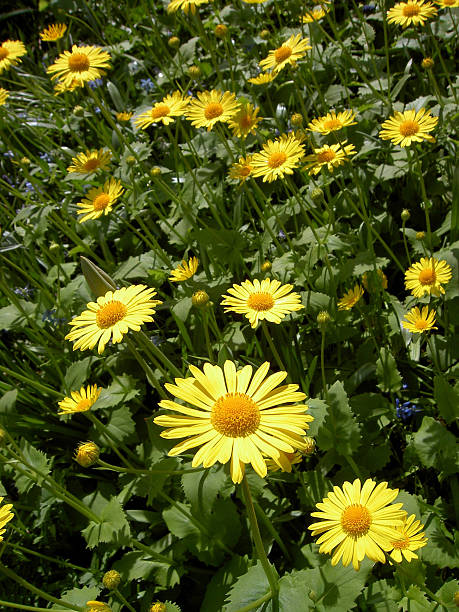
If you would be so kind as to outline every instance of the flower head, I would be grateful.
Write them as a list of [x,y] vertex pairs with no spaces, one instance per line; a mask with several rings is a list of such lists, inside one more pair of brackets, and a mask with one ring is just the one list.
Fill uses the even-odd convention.
[[96,463],[98,459],[100,454],[100,450],[98,446],[93,442],[81,442],[76,449],[74,458],[77,463],[83,467],[90,467]]
[[9,95],[9,91],[5,89],[0,87],[0,106],[4,105]]
[[39,34],[42,40],[52,42],[61,39],[64,35],[67,29],[67,24],[52,24],[46,28]]
[[0,48],[0,74],[5,70],[6,70],[22,61],[19,58],[25,55],[27,51],[24,45],[21,41],[17,40],[8,40],[1,43]]
[[234,94],[228,91],[223,92],[215,89],[211,91],[197,92],[197,99],[192,99],[186,112],[187,119],[191,121],[193,126],[198,127],[206,127],[208,131],[218,122],[228,122],[238,112],[240,105]]
[[225,308],[225,312],[233,312],[244,315],[249,321],[252,328],[256,328],[259,322],[263,320],[279,324],[285,315],[303,308],[300,295],[296,292],[292,292],[293,286],[289,284],[283,285],[277,280],[268,279],[260,281],[256,278],[253,282],[249,280],[243,281],[241,285],[233,284],[233,287],[228,289],[229,295],[223,295],[224,299],[221,303]]
[[105,603],[94,600],[86,601],[87,611],[84,612],[112,612],[112,611],[111,607],[106,604]]
[[307,38],[302,39],[300,34],[292,35],[292,36],[278,48],[270,51],[267,57],[259,62],[260,67],[265,71],[271,69],[272,69],[273,73],[277,73],[289,64],[292,64],[305,55],[306,51],[312,48],[309,44],[309,39]]
[[111,152],[102,149],[89,151],[87,149],[85,153],[79,153],[76,158],[72,158],[72,164],[66,169],[70,173],[79,173],[83,174],[90,173],[100,170],[105,170],[109,165],[111,158]]
[[270,457],[266,458],[266,462],[267,468],[269,472],[275,472],[281,470],[281,471],[290,473],[292,469],[292,465],[300,463],[303,459],[303,453],[297,451],[294,453],[288,453],[280,452],[279,457],[275,459]]
[[87,197],[77,204],[78,208],[78,214],[85,215],[78,220],[81,223],[91,219],[96,219],[103,215],[107,215],[111,211],[114,204],[124,190],[121,184],[117,179],[112,178],[105,182],[104,187],[93,188],[89,190]]
[[256,77],[249,78],[247,82],[257,85],[261,85],[266,84],[271,82],[276,78],[277,74],[278,73],[270,72],[265,72],[267,73],[262,73]]
[[349,161],[349,156],[357,153],[353,144],[346,145],[347,139],[341,143],[326,145],[320,148],[314,149],[314,153],[305,157],[307,164],[303,169],[304,170],[309,169],[309,175],[315,175],[319,173],[323,167],[327,167],[330,172],[333,172],[335,167],[342,165],[345,161]]
[[387,19],[388,23],[394,23],[400,25],[405,28],[411,25],[424,25],[425,21],[430,18],[436,16],[437,10],[430,1],[420,0],[407,0],[407,2],[399,2],[387,12]]
[[7,504],[1,505],[4,498],[0,496],[0,543],[3,539],[2,535],[7,530],[3,527],[12,519],[14,515],[11,511],[13,504]]
[[200,447],[193,459],[192,466],[210,467],[217,462],[224,464],[231,460],[230,469],[233,482],[240,483],[243,477],[245,464],[250,463],[260,477],[265,477],[267,472],[265,456],[279,459],[281,452],[292,453],[305,448],[304,436],[312,417],[306,414],[307,406],[295,403],[305,400],[306,394],[297,391],[299,385],[293,384],[278,386],[287,376],[287,372],[279,372],[267,377],[270,366],[268,362],[263,363],[252,376],[252,366],[247,365],[237,372],[235,362],[227,360],[223,368],[206,363],[202,371],[196,367],[190,365],[191,377],[185,379],[175,378],[175,385],[165,384],[166,389],[173,395],[189,405],[185,405],[165,399],[159,403],[161,408],[175,411],[179,414],[162,415],[153,419],[156,424],[168,428],[160,434],[166,439],[186,438],[169,451],[169,456],[175,456],[192,448]]
[[74,329],[64,338],[74,342],[73,350],[81,349],[81,351],[94,348],[98,343],[98,353],[101,355],[110,339],[114,344],[122,341],[123,337],[129,330],[140,331],[142,323],[154,321],[151,315],[155,314],[155,307],[162,302],[151,298],[156,294],[155,290],[143,285],[134,285],[113,291],[109,291],[103,296],[98,297],[97,302],[91,302],[86,305],[88,309],[68,322]]
[[384,140],[390,140],[394,144],[398,144],[402,147],[409,145],[413,142],[421,142],[426,139],[430,142],[434,142],[434,138],[428,134],[436,127],[438,121],[438,117],[433,116],[422,107],[418,112],[414,109],[407,110],[402,113],[395,111],[394,115],[384,122],[381,127],[384,128],[379,132],[379,137]]
[[69,87],[76,83],[79,87],[86,83],[99,78],[106,72],[102,69],[111,68],[109,61],[111,59],[110,55],[99,47],[93,46],[81,46],[73,45],[71,51],[65,51],[61,53],[55,63],[48,67],[47,72],[53,75],[51,79],[58,79],[64,86]]
[[116,115],[116,119],[119,121],[126,122],[130,120],[132,118],[133,114],[132,112],[122,111],[123,112],[118,112]]
[[397,397],[395,400],[396,416],[405,422],[409,420],[415,413],[423,411],[422,409],[417,407],[418,406],[408,401],[401,403]]
[[311,23],[319,20],[323,18],[329,10],[327,7],[325,8],[322,6],[315,6],[313,9],[307,10],[305,14],[301,18],[302,23]]
[[87,412],[95,404],[103,388],[100,388],[95,384],[86,387],[82,386],[79,391],[71,391],[71,397],[66,397],[58,403],[60,410],[59,414],[71,414],[79,412]]
[[169,278],[170,281],[175,282],[182,282],[187,280],[191,278],[195,274],[199,264],[199,260],[194,256],[189,259],[188,264],[184,259],[178,267],[171,271],[171,275]]
[[406,320],[401,321],[403,327],[413,333],[422,333],[434,329],[438,329],[434,325],[436,321],[435,318],[436,314],[434,310],[429,312],[428,306],[423,306],[422,311],[417,307],[411,309],[405,316]]
[[402,562],[403,558],[409,562],[413,559],[417,559],[418,555],[414,551],[426,545],[427,541],[423,532],[424,526],[419,520],[415,520],[416,516],[413,514],[408,517],[406,517],[403,525],[397,527],[398,538],[391,541],[393,549],[389,556],[396,562]]
[[233,163],[229,171],[229,178],[237,180],[241,183],[245,182],[248,178],[252,175],[253,169],[252,163],[253,155],[248,155],[245,157],[240,157],[238,162]]
[[366,554],[372,561],[385,563],[384,551],[393,549],[392,542],[398,539],[397,527],[403,525],[406,514],[401,508],[401,503],[391,504],[398,494],[398,489],[389,489],[387,481],[377,484],[371,479],[367,479],[362,487],[360,480],[356,479],[353,483],[346,481],[342,487],[335,486],[322,502],[315,504],[320,512],[313,512],[311,516],[322,519],[308,527],[314,536],[321,534],[317,542],[320,546],[319,552],[333,555],[331,563],[334,567],[341,559],[344,566],[353,565],[354,570],[359,570],[361,562]]
[[338,302],[338,310],[349,310],[359,301],[362,296],[364,292],[363,288],[357,283],[352,290],[351,288]]
[[300,161],[304,155],[304,147],[294,134],[283,134],[276,141],[269,140],[263,146],[263,151],[253,154],[251,164],[253,168],[252,175],[255,177],[263,176],[263,182],[271,182],[280,178],[284,178],[285,174],[293,174],[294,169],[298,166]]
[[196,11],[196,7],[201,5],[209,3],[210,0],[172,0],[167,7],[168,13],[175,12],[181,8],[187,14],[190,10],[193,15]]
[[423,297],[425,293],[437,296],[446,292],[441,285],[448,283],[452,276],[451,266],[444,260],[438,260],[432,257],[430,258],[423,258],[418,262],[414,263],[405,273],[405,288],[411,291],[412,295],[418,298]]
[[121,580],[121,576],[119,572],[115,570],[109,570],[103,575],[102,582],[105,587],[110,590],[116,590],[119,585]]
[[161,102],[155,103],[152,108],[138,116],[134,122],[135,126],[142,129],[145,129],[149,126],[156,123],[161,123],[164,125],[168,125],[174,121],[174,117],[183,116],[189,103],[189,97],[183,98],[182,94],[178,91],[176,91],[164,97]]
[[251,103],[247,103],[242,105],[242,106],[234,116],[229,120],[228,125],[234,136],[245,139],[250,134],[254,134],[258,124],[262,121],[263,117],[258,117],[259,107],[254,107]]
[[326,115],[314,120],[308,124],[308,129],[311,131],[320,133],[326,135],[335,131],[341,130],[343,127],[356,124],[355,120],[355,114],[352,110],[347,110],[339,113],[331,112]]

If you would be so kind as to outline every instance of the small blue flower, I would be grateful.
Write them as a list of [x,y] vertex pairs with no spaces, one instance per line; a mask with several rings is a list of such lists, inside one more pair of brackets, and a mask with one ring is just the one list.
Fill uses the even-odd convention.
[[374,12],[376,7],[375,6],[374,4],[367,4],[363,6],[363,12],[366,14]]
[[417,407],[416,405],[411,403],[412,402],[407,401],[402,404],[397,397],[395,401],[396,411],[396,416],[405,422],[409,420],[415,413],[422,411],[422,409]]
[[35,289],[28,284],[24,287],[18,287],[14,289],[14,293],[20,297],[25,298],[23,299],[28,299],[32,297],[35,291]]
[[53,159],[51,155],[47,152],[44,152],[39,155],[40,159],[41,159],[49,164],[50,163],[54,160]]
[[33,185],[30,181],[26,181],[25,185],[24,183],[24,188],[27,193],[29,193],[35,191],[35,189]]
[[281,240],[285,240],[286,236],[284,232],[282,231],[284,230],[280,230],[278,233],[278,238]]
[[142,79],[140,80],[140,84],[141,88],[145,90],[147,93],[151,91],[155,88],[155,86],[153,82],[150,78],[145,78],[147,79]]
[[90,88],[94,90],[95,89],[103,84],[103,80],[99,78],[89,82],[88,84]]

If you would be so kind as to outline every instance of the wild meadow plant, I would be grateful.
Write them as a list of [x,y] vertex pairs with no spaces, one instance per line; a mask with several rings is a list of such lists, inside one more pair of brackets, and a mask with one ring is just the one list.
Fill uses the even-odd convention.
[[458,0],[296,2],[292,0],[137,0],[127,3],[57,0],[40,2],[39,12],[12,9],[2,15],[3,39],[0,43],[0,373],[0,605],[1,609],[112,612],[385,611],[453,610],[459,603],[456,547],[459,500],[456,439],[459,402],[459,177],[456,160]]

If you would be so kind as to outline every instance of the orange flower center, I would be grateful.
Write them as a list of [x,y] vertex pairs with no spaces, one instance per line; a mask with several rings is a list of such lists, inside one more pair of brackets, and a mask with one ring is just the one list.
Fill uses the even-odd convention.
[[436,275],[434,270],[430,268],[426,269],[423,269],[419,274],[419,282],[423,285],[431,285],[435,283],[436,279]]
[[341,518],[341,525],[346,534],[351,536],[358,537],[365,535],[368,531],[372,522],[370,513],[366,507],[359,504],[352,504],[354,505],[347,506],[342,513]]
[[93,202],[93,207],[95,211],[97,211],[104,210],[110,202],[110,197],[106,193],[102,193],[95,198]]
[[283,45],[277,49],[274,53],[274,55],[276,63],[280,63],[286,60],[290,57],[292,53],[292,49],[287,45]]
[[260,412],[258,406],[247,394],[237,393],[228,393],[218,399],[214,405],[211,415],[211,423],[215,430],[219,433],[232,438],[248,436],[256,431],[260,422]]
[[287,157],[287,155],[283,152],[275,152],[270,155],[268,159],[267,164],[270,168],[276,168],[280,166],[286,161]]
[[265,311],[269,310],[273,307],[275,302],[274,299],[270,293],[262,292],[257,292],[259,293],[254,293],[249,296],[247,303],[249,307],[257,311]]
[[220,116],[223,112],[223,108],[222,104],[218,103],[209,103],[206,107],[204,112],[205,118],[209,120],[214,119]]
[[92,401],[89,399],[83,399],[78,403],[76,407],[76,411],[81,412],[89,410],[92,404]]
[[416,5],[407,5],[403,7],[403,16],[406,17],[411,17],[416,16],[420,13],[421,9],[421,7]]
[[151,115],[152,119],[158,119],[165,116],[169,115],[171,111],[169,106],[165,104],[159,104],[156,106],[151,111]]
[[3,47],[0,47],[0,61],[6,58],[9,54],[9,50]]
[[401,123],[399,129],[401,135],[406,136],[411,136],[416,134],[419,130],[419,125],[416,121],[410,120],[406,120]]
[[90,66],[90,62],[88,56],[83,53],[73,53],[68,59],[68,63],[69,69],[73,72],[82,72],[88,70]]
[[248,129],[252,127],[253,123],[252,116],[248,114],[245,114],[241,116],[239,120],[239,124],[242,129]]
[[241,167],[239,172],[240,176],[246,177],[246,176],[250,175],[251,171],[252,171],[252,167],[248,165]]
[[127,312],[127,308],[122,302],[114,300],[101,307],[98,311],[96,315],[96,322],[99,328],[104,329],[111,327],[124,318]]
[[399,540],[392,542],[391,543],[392,547],[398,549],[404,549],[408,548],[410,543],[410,539],[406,536]]
[[340,129],[343,127],[342,122],[338,119],[329,119],[324,122],[324,128],[327,130],[331,131]]
[[456,1],[457,0],[443,0],[443,4],[446,6],[454,6]]
[[416,329],[421,330],[422,330],[426,329],[427,325],[427,321],[423,319],[418,319],[417,321],[416,319],[415,325]]
[[336,154],[332,149],[328,149],[320,153],[318,153],[317,158],[318,163],[328,163],[335,159],[336,155]]
[[98,168],[100,164],[99,160],[97,157],[93,157],[86,160],[83,166],[84,169],[89,172],[94,170]]

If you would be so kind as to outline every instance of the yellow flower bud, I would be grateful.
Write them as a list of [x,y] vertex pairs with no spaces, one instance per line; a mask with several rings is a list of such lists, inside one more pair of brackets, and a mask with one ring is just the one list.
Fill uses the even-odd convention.
[[93,442],[81,442],[76,449],[74,458],[77,463],[83,467],[90,467],[96,463],[99,457],[100,451],[99,447]]
[[228,29],[226,25],[224,24],[218,24],[215,28],[214,30],[215,36],[222,39],[226,37],[228,33]]
[[189,77],[195,80],[197,80],[201,75],[201,69],[197,66],[193,65],[188,68],[188,73]]
[[161,175],[162,172],[160,167],[159,166],[155,166],[151,169],[150,173],[152,177],[155,177]]
[[269,272],[272,268],[272,264],[270,261],[266,260],[261,266],[261,272],[265,273]]
[[421,231],[420,231],[416,233],[416,239],[420,241],[424,240],[425,236],[425,232]]
[[171,36],[168,41],[168,45],[172,48],[177,48],[180,44],[180,39],[176,36]]
[[119,572],[115,570],[109,570],[103,575],[102,582],[105,587],[110,590],[116,590],[121,580],[121,576]]
[[434,65],[434,60],[432,59],[433,58],[427,57],[423,59],[421,63],[422,68],[428,70],[428,69],[432,69]]
[[407,209],[403,209],[401,213],[401,217],[402,221],[406,221],[405,222],[409,220],[411,215],[409,210]]
[[157,602],[153,604],[152,605],[149,612],[166,612],[167,608],[166,604],[159,602]]
[[267,29],[263,29],[260,33],[260,38],[262,38],[264,40],[268,39],[270,35],[270,31]]
[[294,113],[291,118],[291,122],[293,126],[298,127],[299,127],[302,125],[303,121],[303,116],[299,113]]
[[73,114],[76,116],[83,116],[84,112],[84,108],[80,105],[76,105],[73,110]]
[[199,290],[192,295],[192,304],[197,307],[202,307],[206,306],[209,302],[209,296],[205,291],[201,290]]
[[327,311],[320,311],[318,315],[317,316],[317,323],[321,326],[325,326],[331,321],[331,317]]
[[307,446],[302,452],[306,455],[310,455],[314,453],[316,447],[316,443],[314,439],[310,437],[305,437],[304,440]]

